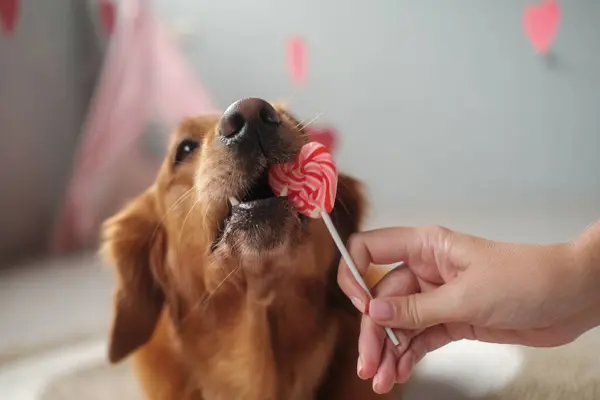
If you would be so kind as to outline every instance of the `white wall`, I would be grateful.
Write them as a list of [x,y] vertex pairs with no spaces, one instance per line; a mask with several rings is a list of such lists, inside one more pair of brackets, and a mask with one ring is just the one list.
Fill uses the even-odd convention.
[[[224,106],[239,97],[252,95],[270,98],[292,98],[295,111],[305,118],[324,112],[321,121],[335,124],[344,135],[338,158],[340,167],[364,178],[369,184],[376,209],[422,210],[430,209],[499,211],[515,208],[548,209],[590,207],[600,210],[600,9],[600,1],[560,2],[564,14],[551,63],[535,55],[522,33],[521,18],[526,1],[509,0],[499,2],[464,0],[450,2],[390,0],[384,1],[263,0],[259,1],[227,0],[154,0],[168,22],[184,22],[195,32],[185,41],[187,49],[217,104]],[[308,86],[300,93],[291,88],[285,67],[284,40],[294,32],[307,38],[310,48],[310,76]]]
[[[375,219],[379,223],[442,223],[461,226],[460,221],[492,217],[526,226],[534,213],[539,221],[558,218],[590,221],[600,216],[600,45],[600,1],[560,2],[564,15],[551,63],[534,55],[521,30],[521,14],[527,1],[488,2],[465,0],[451,2],[391,0],[372,1],[274,0],[153,0],[168,25],[184,24],[190,33],[183,46],[217,104],[223,107],[242,96],[259,96],[270,99],[291,99],[291,106],[302,119],[324,113],[318,121],[335,125],[343,135],[338,157],[339,167],[360,177],[369,185]],[[22,24],[12,39],[0,38],[0,187],[0,255],[26,249],[45,240],[68,174],[72,154],[100,62],[87,2],[60,0],[48,6],[23,0]],[[310,73],[307,88],[293,90],[286,70],[284,44],[290,34],[304,35],[310,47]]]

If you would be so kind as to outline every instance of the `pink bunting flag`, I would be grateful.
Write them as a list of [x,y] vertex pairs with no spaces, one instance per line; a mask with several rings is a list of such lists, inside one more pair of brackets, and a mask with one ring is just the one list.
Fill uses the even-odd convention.
[[303,86],[306,80],[307,66],[307,50],[305,42],[299,36],[292,36],[288,42],[287,49],[288,65],[292,81],[297,86]]
[[116,16],[116,8],[113,0],[98,0],[97,4],[99,17],[103,27],[108,34],[112,33],[114,29],[115,20]]
[[[160,22],[156,20],[146,0],[128,0],[119,6],[119,23],[114,26],[96,91],[91,101],[80,144],[75,156],[73,170],[51,243],[51,250],[57,253],[71,251],[83,245],[95,242],[102,220],[116,210],[116,206],[134,195],[154,178],[156,170],[149,167],[140,153],[140,138],[150,122],[159,121],[166,126],[175,126],[182,118],[216,110],[195,71],[172,40]],[[161,135],[168,139],[169,131],[165,130]]]
[[20,8],[20,0],[0,0],[0,25],[2,29],[7,36],[11,35],[14,31],[16,27],[19,12]]
[[535,5],[530,5],[526,6],[523,16],[523,23],[525,32],[535,51],[542,54],[546,54],[549,50],[556,36],[560,20],[560,8],[558,4],[555,0],[545,0]]

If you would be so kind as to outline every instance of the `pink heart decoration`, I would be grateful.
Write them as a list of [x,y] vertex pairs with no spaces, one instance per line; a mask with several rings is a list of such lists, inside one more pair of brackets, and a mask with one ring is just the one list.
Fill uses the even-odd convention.
[[311,128],[313,127],[307,129],[310,140],[320,143],[327,147],[330,152],[333,154],[337,146],[337,134],[333,128],[323,127],[325,128]]
[[116,16],[116,12],[115,5],[112,0],[98,0],[98,9],[99,17],[103,27],[108,34],[112,33],[114,29],[115,20]]
[[13,33],[16,26],[18,16],[20,8],[20,0],[0,0],[0,24],[5,34],[9,36]]
[[288,65],[292,81],[295,85],[299,86],[304,84],[306,78],[307,60],[307,51],[305,42],[299,36],[293,36],[288,40],[287,51]]
[[525,33],[536,51],[543,54],[547,53],[551,46],[555,38],[558,28],[560,20],[560,8],[558,4],[555,0],[544,0],[536,5],[530,5],[526,6],[523,16],[523,21]]

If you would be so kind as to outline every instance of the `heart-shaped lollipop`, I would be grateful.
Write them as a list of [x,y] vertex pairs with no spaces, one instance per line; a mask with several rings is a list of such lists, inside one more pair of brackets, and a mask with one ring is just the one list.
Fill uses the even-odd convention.
[[[361,287],[372,297],[368,288],[345,246],[328,213],[333,210],[337,189],[337,170],[331,154],[325,145],[315,142],[310,142],[303,146],[294,160],[284,164],[274,164],[269,171],[269,184],[277,196],[287,196],[289,201],[297,211],[312,218],[322,218],[342,256],[346,262],[352,274]],[[389,338],[396,347],[400,343],[391,328],[385,328]]]
[[312,218],[319,218],[323,211],[328,213],[332,211],[335,201],[337,186],[337,171],[331,154],[325,146],[317,142],[310,142],[302,147],[296,159],[286,164],[277,164],[272,166],[269,175],[269,183],[277,196],[287,196],[291,204],[300,212]]

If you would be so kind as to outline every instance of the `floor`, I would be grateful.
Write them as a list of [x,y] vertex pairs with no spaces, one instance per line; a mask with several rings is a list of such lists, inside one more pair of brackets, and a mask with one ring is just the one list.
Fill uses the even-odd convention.
[[[2,400],[69,400],[81,399],[106,400],[118,397],[124,400],[137,400],[134,382],[125,365],[115,369],[105,368],[105,334],[108,327],[112,278],[110,270],[104,268],[94,254],[78,254],[69,257],[20,265],[0,273],[0,391]],[[556,398],[582,400],[600,398],[600,332],[592,332],[573,346],[553,351],[532,351],[512,346],[502,346],[471,342],[459,342],[429,356],[420,366],[418,375],[408,389],[408,400],[427,399],[550,399],[567,386],[573,392]],[[517,214],[475,215],[471,213],[441,214],[403,215],[399,212],[372,215],[368,227],[399,224],[416,225],[435,223],[501,240],[548,242],[567,239],[574,236],[600,216],[596,210],[580,211],[576,214],[536,210]],[[549,369],[559,359],[563,374],[548,381]],[[529,393],[526,397],[515,397],[515,393]],[[93,395],[84,391],[95,387]]]
[[110,299],[112,288],[112,271],[103,266],[94,253],[84,253],[65,257],[17,265],[7,270],[0,270],[0,319],[3,327],[0,331],[0,360],[20,354],[63,342],[95,335],[107,328],[110,310]]

